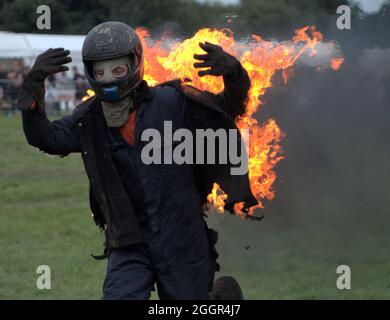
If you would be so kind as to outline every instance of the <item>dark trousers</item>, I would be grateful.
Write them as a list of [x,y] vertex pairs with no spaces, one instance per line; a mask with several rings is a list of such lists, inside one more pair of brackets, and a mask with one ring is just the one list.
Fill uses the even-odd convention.
[[[207,239],[206,246],[200,245],[195,240],[196,246],[188,248],[185,253],[179,251],[174,256],[165,256],[156,251],[145,244],[138,244],[123,248],[113,250],[108,259],[107,271],[103,291],[103,299],[132,299],[145,300],[150,298],[151,292],[156,284],[159,298],[163,300],[171,300],[175,299],[186,300],[207,300],[209,291],[211,291],[216,267],[216,262],[213,257],[213,253]],[[164,253],[164,248],[160,250]]]

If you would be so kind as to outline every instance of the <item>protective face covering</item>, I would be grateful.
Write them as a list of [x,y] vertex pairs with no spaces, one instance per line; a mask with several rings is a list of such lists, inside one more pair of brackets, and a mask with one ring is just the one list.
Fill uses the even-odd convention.
[[[95,80],[105,83],[112,82],[121,78],[128,74],[132,67],[132,63],[130,57],[121,57],[113,59],[99,61],[95,61],[93,65],[93,72]],[[122,100],[115,102],[111,102],[101,101],[104,115],[108,126],[111,127],[120,127],[126,123],[130,111],[133,107],[133,103],[130,97],[127,97]]]

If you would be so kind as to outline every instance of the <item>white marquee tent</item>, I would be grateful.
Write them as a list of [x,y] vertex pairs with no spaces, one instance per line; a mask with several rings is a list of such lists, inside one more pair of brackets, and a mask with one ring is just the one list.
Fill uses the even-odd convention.
[[0,58],[20,58],[24,60],[27,65],[31,65],[38,54],[50,48],[62,47],[70,50],[73,61],[71,65],[75,65],[82,67],[81,49],[85,36],[73,35],[34,34],[6,32],[0,31]]

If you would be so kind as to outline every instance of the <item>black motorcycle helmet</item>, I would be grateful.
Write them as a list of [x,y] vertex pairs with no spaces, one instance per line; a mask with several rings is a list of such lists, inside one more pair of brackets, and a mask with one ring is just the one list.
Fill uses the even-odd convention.
[[[88,33],[84,41],[82,49],[82,54],[85,71],[85,74],[90,84],[96,95],[104,101],[111,102],[119,101],[130,95],[136,89],[143,79],[144,72],[143,57],[143,50],[141,42],[137,34],[134,29],[124,23],[112,21],[103,23],[96,26]],[[93,61],[106,60],[121,57],[129,55],[133,63],[133,67],[128,74],[120,79],[110,82],[99,82],[94,78],[93,67]]]

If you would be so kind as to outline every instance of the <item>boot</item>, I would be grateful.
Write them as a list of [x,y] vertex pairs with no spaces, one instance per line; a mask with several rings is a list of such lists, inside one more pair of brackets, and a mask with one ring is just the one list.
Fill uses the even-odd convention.
[[209,293],[209,300],[244,300],[243,294],[239,284],[233,277],[229,276],[225,276],[218,278],[215,282],[213,286],[213,291]]

